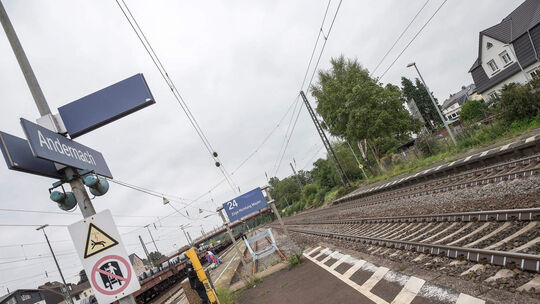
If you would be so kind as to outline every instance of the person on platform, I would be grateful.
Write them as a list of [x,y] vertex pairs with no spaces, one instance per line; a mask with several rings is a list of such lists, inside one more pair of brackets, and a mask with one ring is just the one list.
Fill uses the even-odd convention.
[[186,274],[188,278],[190,285],[193,290],[197,292],[202,301],[202,304],[209,304],[209,300],[204,286],[202,282],[199,279],[196,272],[193,267],[192,263],[187,261],[185,271],[186,269]]
[[215,257],[217,261],[217,263],[218,265],[222,263],[221,262],[214,248],[214,245],[212,244],[211,243],[209,248],[212,253]]

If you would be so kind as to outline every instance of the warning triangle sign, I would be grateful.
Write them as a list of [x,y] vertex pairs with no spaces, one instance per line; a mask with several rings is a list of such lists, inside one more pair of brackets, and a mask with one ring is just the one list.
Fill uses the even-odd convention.
[[90,223],[88,227],[88,231],[84,253],[84,257],[85,259],[104,251],[113,247],[119,244],[119,242],[113,238],[101,229],[92,223]]

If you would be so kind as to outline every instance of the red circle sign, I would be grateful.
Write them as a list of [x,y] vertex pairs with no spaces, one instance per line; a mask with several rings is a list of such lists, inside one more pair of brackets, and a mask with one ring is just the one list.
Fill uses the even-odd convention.
[[115,295],[120,293],[127,288],[130,282],[132,274],[130,265],[123,257],[116,255],[110,255],[102,258],[92,267],[91,277],[92,283],[98,292],[107,295]]

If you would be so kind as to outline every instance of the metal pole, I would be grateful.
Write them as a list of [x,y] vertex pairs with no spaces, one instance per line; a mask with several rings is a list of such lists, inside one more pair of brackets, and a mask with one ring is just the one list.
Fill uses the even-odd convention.
[[47,235],[45,231],[45,227],[49,226],[48,225],[44,225],[40,227],[35,230],[42,230],[45,237],[47,243],[52,255],[58,270],[65,288],[65,293],[67,294],[66,301],[71,304],[73,304],[73,301],[70,294],[69,289],[66,282],[60,267],[53,250],[51,246]]
[[346,142],[352,153],[360,169],[361,169],[366,180],[368,180],[368,178],[364,170],[363,166],[359,161],[359,160],[352,147],[348,141],[346,141]]
[[152,261],[150,260],[148,251],[145,244],[144,243],[141,236],[140,235],[138,236],[144,251],[148,261],[153,265],[151,266],[154,266]]
[[297,175],[296,171],[292,163],[290,163],[291,168],[294,174],[295,178],[298,183],[300,190],[301,191],[303,187],[301,182],[298,176]]
[[187,236],[188,236],[188,240],[190,244],[190,246],[193,246],[193,244],[194,246],[193,241],[189,233],[190,232],[186,232]]
[[25,53],[13,27],[5,10],[1,0],[0,1],[0,21],[3,27],[14,53],[17,59],[31,93],[41,116],[44,116],[51,113],[50,109],[33,71],[30,65]]
[[185,228],[183,227],[181,227],[181,229],[183,232],[186,239],[188,243],[188,245],[192,246],[191,245],[191,243],[185,231]]
[[284,223],[276,206],[275,205],[275,200],[272,199],[271,196],[268,185],[261,190],[265,191],[266,194],[269,199],[270,200],[268,204],[270,204],[272,210],[278,219],[279,222],[281,227],[286,235],[290,238],[289,232],[284,224]]
[[249,272],[247,266],[247,264],[235,238],[234,238],[233,234],[225,217],[223,213],[223,207],[219,207],[217,211],[218,211],[221,218],[233,243],[233,245],[239,256],[242,263],[244,272],[251,281],[252,279],[251,275]]
[[416,65],[417,64],[413,64],[416,70],[419,75],[421,80],[425,87],[433,103],[433,104],[437,111],[448,133],[452,140],[454,145],[457,146],[457,143],[451,130],[448,125],[446,120],[440,111],[438,106],[434,99],[431,92],[423,78],[419,70]]
[[158,251],[159,253],[159,251],[155,242],[152,234],[151,233],[150,228],[149,230],[149,225],[144,226],[146,227],[150,235],[152,241],[155,247],[157,253]]
[[[6,12],[1,1],[0,1],[0,22],[2,25],[16,57],[20,67],[23,73],[36,105],[41,116],[45,116],[52,115],[46,100],[20,42]],[[74,168],[67,167],[65,170],[66,177],[70,180],[70,184],[78,205],[82,213],[84,218],[90,217],[96,213],[86,190],[80,178],[72,178],[76,172]],[[121,303],[132,304],[136,304],[135,299],[131,294],[118,300]]]

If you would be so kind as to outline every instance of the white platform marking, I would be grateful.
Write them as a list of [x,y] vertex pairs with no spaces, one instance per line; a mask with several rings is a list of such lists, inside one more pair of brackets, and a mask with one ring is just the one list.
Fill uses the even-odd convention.
[[485,302],[485,301],[475,297],[462,293],[459,296],[457,302],[456,300],[456,304],[484,304]]
[[410,277],[409,279],[403,288],[398,295],[397,295],[392,303],[395,304],[407,304],[411,303],[418,293],[424,284],[425,280],[415,277]]

